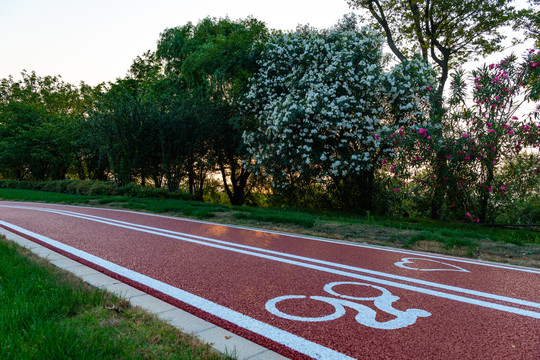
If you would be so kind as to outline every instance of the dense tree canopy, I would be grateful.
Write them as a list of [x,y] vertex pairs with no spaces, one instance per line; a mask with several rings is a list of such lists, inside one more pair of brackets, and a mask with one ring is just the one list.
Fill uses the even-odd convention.
[[499,51],[503,49],[503,40],[507,37],[504,26],[513,26],[521,15],[514,7],[511,0],[476,0],[472,1],[452,0],[439,0],[435,1],[427,0],[414,1],[408,0],[347,0],[352,7],[366,9],[373,18],[376,25],[384,31],[388,45],[399,60],[403,61],[416,53],[420,53],[425,60],[429,60],[438,66],[440,73],[440,79],[437,93],[441,99],[442,94],[451,69],[478,56],[484,56]]
[[[56,77],[24,72],[20,81],[9,77],[0,81],[0,179],[43,180],[68,178],[114,180],[129,193],[133,183],[167,189],[175,197],[219,201],[231,204],[268,204],[412,214],[426,216],[431,204],[431,216],[470,221],[539,221],[538,203],[540,128],[538,109],[529,116],[518,113],[523,103],[539,100],[540,51],[530,50],[521,58],[514,56],[476,70],[471,80],[465,72],[451,70],[466,61],[499,50],[505,25],[520,27],[530,36],[537,34],[535,6],[517,12],[507,0],[459,2],[452,1],[350,0],[351,5],[368,9],[377,28],[359,25],[354,15],[347,15],[333,28],[321,30],[303,26],[292,32],[272,32],[256,19],[235,20],[207,18],[197,23],[166,29],[160,36],[157,48],[136,58],[125,76],[109,84],[73,86]],[[392,63],[382,50],[385,37],[400,62]],[[446,98],[442,96],[447,78],[452,79]]]
[[256,60],[259,53],[257,49],[269,34],[264,24],[252,18],[236,21],[206,18],[196,25],[189,23],[182,27],[167,29],[160,37],[157,54],[165,63],[166,72],[171,79],[176,79],[178,90],[195,94],[205,93],[209,100],[206,107],[209,116],[205,116],[208,131],[205,136],[213,144],[210,148],[216,165],[221,173],[224,188],[232,204],[242,204],[250,191],[250,171],[242,165],[246,154],[241,135],[247,123],[246,115],[239,106],[247,87],[250,76],[257,68]]
[[59,78],[50,76],[40,77],[33,73],[22,72],[22,80],[16,81],[11,77],[2,80],[0,84],[0,171],[6,176],[10,176],[21,180],[26,179],[44,180],[49,179],[64,179],[73,160],[72,156],[75,137],[75,125],[76,115],[80,109],[80,97],[77,89],[71,85],[64,82]]

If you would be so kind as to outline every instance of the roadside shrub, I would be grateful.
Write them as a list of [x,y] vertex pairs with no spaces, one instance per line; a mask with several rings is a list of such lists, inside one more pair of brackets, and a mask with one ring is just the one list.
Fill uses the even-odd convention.
[[97,195],[108,196],[117,195],[118,193],[118,188],[115,184],[114,182],[99,182],[95,181],[89,186],[88,191],[88,195]]
[[0,188],[5,188],[33,190],[62,193],[76,195],[88,195],[111,196],[119,195],[124,196],[146,198],[155,198],[188,200],[192,200],[192,195],[181,191],[169,192],[165,189],[153,188],[147,187],[135,184],[129,184],[125,186],[119,187],[113,182],[109,182],[90,180],[68,180],[46,181],[28,181],[0,180]]

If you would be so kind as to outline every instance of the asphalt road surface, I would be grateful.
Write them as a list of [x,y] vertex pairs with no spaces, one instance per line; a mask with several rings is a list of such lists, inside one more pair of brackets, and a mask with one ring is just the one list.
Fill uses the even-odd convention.
[[55,250],[277,352],[295,359],[540,359],[540,270],[424,253],[222,225],[199,221],[119,210],[0,201],[0,226]]

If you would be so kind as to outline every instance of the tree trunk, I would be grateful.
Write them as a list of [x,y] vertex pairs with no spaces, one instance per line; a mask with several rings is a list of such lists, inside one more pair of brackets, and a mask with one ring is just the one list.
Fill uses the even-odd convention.
[[491,187],[494,177],[494,168],[492,164],[487,164],[487,177],[481,197],[479,220],[481,223],[487,223],[490,192],[487,189]]

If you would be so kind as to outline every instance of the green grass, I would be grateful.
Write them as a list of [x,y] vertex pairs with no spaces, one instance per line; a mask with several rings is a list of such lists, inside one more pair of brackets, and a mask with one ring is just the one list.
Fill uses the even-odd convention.
[[204,345],[191,336],[182,333],[170,325],[159,321],[155,316],[147,314],[138,308],[131,308],[129,303],[101,290],[96,289],[32,256],[26,251],[0,237],[0,359],[103,359],[231,359],[208,349],[208,345]]
[[0,199],[7,200],[20,200],[29,201],[58,203],[69,204],[86,204],[93,200],[103,198],[99,196],[81,195],[76,195],[59,193],[21,189],[10,189],[0,188]]
[[298,225],[305,228],[310,228],[314,227],[318,217],[311,214],[283,209],[276,210],[276,209],[255,208],[239,207],[234,208],[239,211],[235,213],[232,216],[237,219],[245,219],[272,223],[277,224],[287,224]]
[[[499,243],[521,247],[540,246],[540,232],[523,228],[517,229],[494,228],[459,222],[449,222],[415,218],[401,218],[383,217],[370,214],[362,215],[344,212],[281,208],[259,208],[218,204],[176,199],[141,198],[126,196],[103,196],[73,195],[39,191],[0,188],[0,199],[36,201],[55,203],[96,205],[190,217],[201,219],[213,219],[220,222],[275,229],[354,241],[366,241],[370,243],[410,248],[422,248],[421,243],[428,242],[438,246],[428,246],[427,250],[471,257],[481,257],[484,248],[488,249],[501,248],[488,244]],[[535,256],[537,250],[526,248],[523,253],[528,256],[530,251]],[[517,256],[520,251],[514,249],[511,257]],[[509,254],[499,253],[498,257],[504,257]],[[507,247],[499,251],[506,251]],[[540,264],[540,259],[535,260]]]

